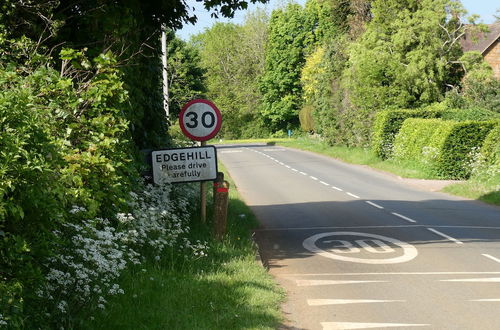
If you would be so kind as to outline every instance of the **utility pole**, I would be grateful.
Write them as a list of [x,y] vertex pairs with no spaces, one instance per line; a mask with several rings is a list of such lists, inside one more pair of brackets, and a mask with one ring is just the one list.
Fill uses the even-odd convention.
[[162,65],[163,87],[163,100],[164,110],[166,114],[167,121],[167,125],[169,125],[170,116],[169,111],[169,88],[168,84],[167,63],[167,45],[166,28],[164,24],[162,24],[161,29],[161,35],[162,57]]

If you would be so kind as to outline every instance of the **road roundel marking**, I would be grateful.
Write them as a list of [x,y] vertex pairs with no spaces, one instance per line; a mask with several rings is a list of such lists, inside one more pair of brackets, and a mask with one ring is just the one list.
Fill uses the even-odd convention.
[[[415,258],[418,254],[417,248],[410,244],[393,238],[375,234],[356,232],[326,232],[311,236],[303,241],[303,247],[308,250],[321,256],[332,259],[349,262],[369,264],[391,264],[407,262]],[[378,257],[395,251],[391,246],[385,243],[389,243],[402,249],[402,254],[396,257],[382,258],[366,258],[354,257],[352,255],[363,251]],[[323,243],[335,243],[334,248],[326,250],[316,246],[321,239]],[[353,236],[353,240],[336,239],[340,236],[343,238]]]
[[221,127],[222,121],[221,111],[210,101],[202,99],[197,99],[189,102],[183,107],[179,115],[179,122],[182,132],[189,138],[196,141],[205,141],[214,137],[219,131]]

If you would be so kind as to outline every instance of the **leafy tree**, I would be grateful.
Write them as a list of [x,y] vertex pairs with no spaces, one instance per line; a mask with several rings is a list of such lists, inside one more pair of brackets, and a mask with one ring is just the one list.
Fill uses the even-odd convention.
[[375,112],[384,108],[414,108],[440,100],[450,87],[458,84],[460,79],[460,66],[455,62],[462,55],[458,40],[464,29],[459,17],[465,13],[458,2],[450,0],[386,0],[375,0],[372,4],[373,19],[368,25],[365,33],[350,47],[348,67],[344,74],[344,99],[348,105],[345,109],[350,128],[356,139],[351,143],[366,144],[369,140],[372,118]]
[[172,120],[176,120],[183,105],[191,100],[204,97],[206,90],[204,75],[205,71],[201,68],[200,64],[201,58],[198,49],[178,38],[171,32],[168,36],[168,61],[169,97],[170,113]]
[[202,68],[206,69],[207,93],[208,97],[214,101],[223,114],[224,123],[220,135],[229,138],[258,135],[261,130],[258,117],[262,97],[257,87],[258,82],[263,71],[264,61],[264,52],[267,33],[267,15],[262,11],[257,11],[248,15],[243,25],[237,25],[229,23],[219,23],[195,38],[194,42],[200,50]]
[[274,131],[298,127],[298,113],[302,103],[302,87],[300,83],[301,70],[305,62],[306,48],[312,38],[313,28],[313,22],[309,20],[303,8],[297,4],[288,4],[285,8],[274,10],[269,23],[269,34],[266,55],[265,72],[262,79],[261,86],[264,103],[262,114],[266,124]]

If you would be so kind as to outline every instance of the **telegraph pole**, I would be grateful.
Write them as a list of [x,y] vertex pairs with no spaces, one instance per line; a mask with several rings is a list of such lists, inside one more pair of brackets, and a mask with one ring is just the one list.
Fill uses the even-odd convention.
[[166,114],[167,121],[167,125],[169,125],[170,116],[169,113],[169,88],[168,84],[167,63],[167,45],[166,28],[164,24],[162,24],[161,29],[161,35],[162,57],[162,65],[163,87],[163,100],[164,110]]

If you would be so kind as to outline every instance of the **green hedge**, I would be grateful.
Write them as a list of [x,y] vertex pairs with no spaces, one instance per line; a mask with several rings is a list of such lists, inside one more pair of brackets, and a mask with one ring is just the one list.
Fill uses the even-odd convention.
[[417,161],[430,166],[435,174],[441,177],[457,179],[467,178],[470,174],[470,163],[472,159],[472,151],[476,148],[480,148],[490,130],[499,123],[494,121],[466,121],[462,122],[450,121],[446,121],[435,119],[418,119],[407,119],[404,123],[395,139],[394,148],[394,156],[399,159],[412,160]]
[[389,158],[392,154],[394,139],[406,119],[411,118],[436,118],[440,117],[441,111],[437,110],[387,110],[381,111],[376,114],[373,130],[372,139],[372,148],[378,157],[385,159]]
[[489,132],[484,141],[483,145],[481,149],[481,153],[488,164],[500,164],[500,123],[496,123],[498,124]]

